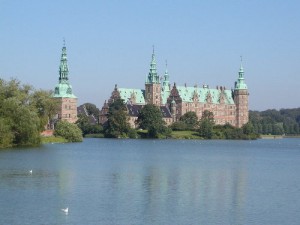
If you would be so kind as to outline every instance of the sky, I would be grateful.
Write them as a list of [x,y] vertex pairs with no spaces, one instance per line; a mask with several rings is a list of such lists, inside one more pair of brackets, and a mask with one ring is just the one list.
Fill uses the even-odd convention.
[[249,90],[249,110],[258,110],[292,108],[299,108],[300,84],[300,0],[179,0],[109,0],[105,1],[97,0],[78,1],[74,0],[0,0],[0,78],[6,80],[16,78],[23,83],[32,85],[37,89],[53,90],[58,81],[58,72],[63,42],[65,38],[68,57],[69,77],[74,93],[78,98],[79,104],[90,102],[101,108],[105,100],[109,98],[115,85],[126,88],[144,88],[145,79],[149,71],[153,44],[155,48],[158,74],[163,76],[167,59],[171,84],[194,86],[207,84],[211,87],[224,86],[228,89],[232,89],[237,78],[242,56],[246,82]]

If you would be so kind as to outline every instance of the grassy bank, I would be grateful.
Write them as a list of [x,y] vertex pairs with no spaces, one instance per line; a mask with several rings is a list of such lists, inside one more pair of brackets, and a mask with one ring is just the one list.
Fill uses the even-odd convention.
[[193,131],[172,131],[171,136],[171,138],[178,139],[203,139],[203,138],[199,136],[197,132]]
[[43,144],[50,143],[64,143],[68,142],[65,138],[52,136],[48,136],[50,137],[42,137],[42,142]]

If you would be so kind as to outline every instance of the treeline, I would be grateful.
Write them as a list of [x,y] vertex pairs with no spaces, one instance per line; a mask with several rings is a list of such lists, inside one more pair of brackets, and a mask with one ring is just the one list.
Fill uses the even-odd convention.
[[28,146],[39,145],[41,142],[40,134],[44,129],[49,119],[55,114],[57,105],[51,96],[51,92],[42,90],[35,90],[31,85],[22,85],[19,80],[13,79],[7,82],[7,81],[0,79],[0,148],[4,148],[16,146]]
[[272,135],[300,135],[300,108],[293,109],[283,109],[277,110],[273,109],[259,112],[260,111],[249,111],[249,119],[253,126],[255,132],[260,134],[267,135],[271,134]]

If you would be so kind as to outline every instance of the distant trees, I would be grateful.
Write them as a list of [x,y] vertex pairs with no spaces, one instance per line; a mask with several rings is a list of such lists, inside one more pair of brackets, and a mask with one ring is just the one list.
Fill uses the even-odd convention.
[[32,86],[28,85],[22,85],[19,80],[13,79],[7,82],[7,81],[0,79],[0,148],[16,146],[37,145],[41,143],[40,133],[44,130],[49,118],[53,116],[56,110],[57,104],[51,97],[51,92],[40,90],[38,91],[34,90]]
[[260,112],[256,111],[249,111],[249,121],[252,123],[254,131],[260,134],[283,135],[281,134],[294,135],[300,134],[300,108],[296,108],[294,109],[285,109],[277,110],[273,109]]

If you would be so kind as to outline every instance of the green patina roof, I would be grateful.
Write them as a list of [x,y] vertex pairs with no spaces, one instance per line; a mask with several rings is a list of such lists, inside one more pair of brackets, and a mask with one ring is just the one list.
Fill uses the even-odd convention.
[[241,64],[239,72],[239,76],[237,81],[235,83],[235,90],[247,89],[247,85],[245,84],[244,73],[243,67],[242,64]]
[[118,90],[120,94],[121,99],[122,99],[126,102],[131,99],[132,96],[136,96],[135,97],[136,104],[143,104],[144,106],[145,102],[144,93],[145,91],[141,89],[136,89],[122,88],[118,88]]
[[70,84],[64,83],[60,83],[56,85],[55,90],[53,96],[53,97],[58,98],[64,97],[67,98],[77,98],[72,92],[72,86]]
[[69,73],[67,61],[67,56],[65,42],[64,45],[62,49],[62,53],[61,58],[59,69],[59,84],[56,85],[54,92],[53,97],[58,98],[66,97],[67,98],[78,98],[73,94],[72,87],[69,82],[68,73]]
[[[144,105],[145,103],[145,90],[141,89],[120,88],[119,88],[118,89],[118,90],[120,94],[121,99],[122,99],[126,102],[131,99],[132,96],[135,96],[136,102],[136,104],[140,104]],[[166,90],[161,92],[162,102],[162,104],[166,104],[168,98],[170,94],[170,90],[168,89]]]
[[[211,98],[211,100],[213,104],[220,104],[220,99],[222,91],[219,89],[211,89],[207,87],[202,88],[194,87],[177,86],[177,89],[183,102],[193,102],[193,97],[194,99],[195,94],[198,95],[198,102],[205,103],[207,102],[207,97],[210,92]],[[234,103],[231,90],[223,90],[224,96],[224,104],[234,104]]]
[[166,104],[167,102],[167,100],[170,95],[170,91],[171,90],[167,89],[161,92],[162,104]]

